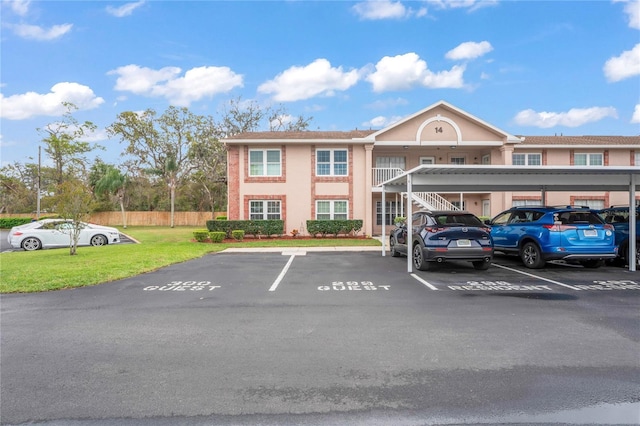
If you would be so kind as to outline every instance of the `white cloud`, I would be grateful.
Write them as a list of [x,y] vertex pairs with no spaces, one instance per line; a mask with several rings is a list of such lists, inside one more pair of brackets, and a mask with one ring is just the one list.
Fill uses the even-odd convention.
[[237,87],[243,87],[243,76],[235,73],[229,67],[197,67],[186,72],[183,77],[179,77],[181,69],[177,67],[167,67],[157,70],[132,64],[108,72],[109,75],[118,75],[114,89],[118,91],[127,91],[139,95],[150,97],[164,97],[177,106],[189,106],[191,102],[216,95],[222,93],[226,93]]
[[631,123],[635,124],[640,123],[640,104],[637,104],[635,107],[633,115],[631,121]]
[[468,42],[462,43],[455,48],[447,52],[445,56],[447,59],[454,60],[459,60],[474,59],[480,57],[493,50],[492,45],[487,41],[480,42]]
[[20,16],[26,16],[29,10],[29,5],[30,7],[31,0],[3,0],[3,3],[9,6],[14,13]]
[[403,118],[400,116],[387,117],[383,116],[378,116],[368,121],[363,123],[362,122],[362,126],[366,128],[383,128],[401,120]]
[[636,29],[640,29],[640,1],[636,0],[613,0],[614,3],[618,2],[625,3],[624,12],[628,15],[629,21],[629,27]]
[[515,116],[514,120],[518,125],[539,127],[540,128],[549,128],[557,126],[576,127],[589,123],[599,121],[607,117],[618,118],[616,109],[612,107],[593,107],[589,108],[573,108],[567,112],[537,112],[532,109],[523,110]]
[[336,91],[344,91],[356,84],[360,78],[359,70],[343,71],[342,67],[332,67],[328,60],[321,58],[304,67],[294,66],[279,74],[273,79],[261,84],[258,88],[258,92],[266,94],[273,94],[273,99],[282,102],[308,99],[317,96],[333,96]]
[[472,12],[481,8],[495,6],[498,4],[498,0],[427,0],[427,3],[441,9],[468,9],[469,12]]
[[86,110],[96,108],[104,102],[103,98],[97,97],[89,87],[77,83],[63,82],[57,84],[52,87],[50,92],[46,94],[41,94],[34,92],[28,92],[24,94],[14,95],[6,97],[0,94],[0,117],[12,120],[18,120],[27,119],[37,115],[54,116],[62,116],[68,109],[61,103],[66,102],[72,103],[80,110]]
[[366,20],[400,19],[412,16],[420,17],[426,15],[426,8],[422,8],[415,10],[405,7],[405,5],[399,1],[383,0],[368,0],[355,4],[352,9],[361,19]]
[[620,56],[611,58],[606,62],[603,69],[605,76],[609,82],[616,82],[633,76],[640,75],[640,42],[632,50],[623,52]]
[[107,13],[119,18],[129,16],[133,13],[133,11],[144,4],[146,0],[138,0],[140,1],[125,4],[119,7],[107,6],[106,9]]
[[428,69],[427,64],[424,60],[420,59],[418,55],[412,52],[403,55],[399,55],[392,57],[387,56],[382,58],[375,66],[375,71],[367,77],[367,81],[372,83],[374,92],[381,92],[393,90],[408,90],[415,87],[438,88],[460,88],[464,86],[463,75],[465,69],[464,65],[457,65],[448,71],[441,71],[436,73]]
[[24,24],[7,24],[7,26],[13,30],[15,34],[23,38],[44,41],[52,40],[60,37],[67,33],[72,29],[73,25],[69,24],[54,25],[48,29],[36,25]]

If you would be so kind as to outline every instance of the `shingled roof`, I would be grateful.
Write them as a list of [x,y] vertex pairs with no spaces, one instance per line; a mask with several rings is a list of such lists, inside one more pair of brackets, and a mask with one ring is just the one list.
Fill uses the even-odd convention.
[[520,145],[592,145],[596,146],[609,145],[637,145],[640,149],[640,136],[524,136],[524,140]]
[[293,132],[284,131],[245,132],[226,138],[228,140],[252,140],[256,139],[261,140],[268,140],[272,139],[285,140],[307,140],[312,139],[319,140],[330,139],[347,140],[357,138],[363,138],[371,134],[375,133],[375,130],[352,130],[350,131],[291,131]]
[[[349,131],[292,131],[294,132],[280,131],[245,132],[226,138],[227,141],[266,140],[286,140],[290,141],[303,140],[348,140],[364,138],[376,132],[376,130],[351,130]],[[595,146],[636,145],[640,148],[640,136],[527,136],[517,135],[525,138],[520,146],[535,145],[567,145],[586,146],[591,145]]]

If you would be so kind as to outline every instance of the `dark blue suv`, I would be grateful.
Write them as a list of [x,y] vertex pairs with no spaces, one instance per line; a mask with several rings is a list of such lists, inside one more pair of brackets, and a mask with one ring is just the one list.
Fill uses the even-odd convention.
[[[624,265],[629,265],[629,206],[613,206],[612,207],[600,210],[599,214],[604,221],[614,227],[615,241],[618,246],[618,254],[619,258]],[[640,210],[636,209],[636,266],[640,266]]]
[[605,223],[595,211],[588,208],[567,206],[561,207],[529,206],[527,207],[514,207],[501,213],[488,222],[491,227],[491,234],[496,252],[519,255],[526,267],[535,269],[543,267],[548,260],[557,260],[579,263],[588,268],[598,268],[608,259],[615,259],[617,252],[613,226]]

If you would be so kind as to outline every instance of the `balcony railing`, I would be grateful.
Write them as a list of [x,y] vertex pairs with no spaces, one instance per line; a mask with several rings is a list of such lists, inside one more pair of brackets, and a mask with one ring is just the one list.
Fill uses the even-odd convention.
[[400,175],[406,171],[400,168],[372,168],[373,176],[372,185],[376,186],[388,180]]

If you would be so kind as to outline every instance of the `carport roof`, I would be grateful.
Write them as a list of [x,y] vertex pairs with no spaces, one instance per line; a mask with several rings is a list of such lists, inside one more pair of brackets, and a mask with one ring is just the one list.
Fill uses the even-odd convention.
[[521,191],[622,191],[627,192],[632,190],[631,182],[634,178],[636,190],[640,184],[640,166],[506,166],[484,165],[421,165],[379,185],[384,187],[384,192],[406,192],[408,177],[411,176],[411,188],[413,192],[478,192]]

